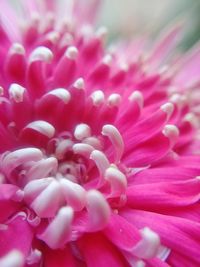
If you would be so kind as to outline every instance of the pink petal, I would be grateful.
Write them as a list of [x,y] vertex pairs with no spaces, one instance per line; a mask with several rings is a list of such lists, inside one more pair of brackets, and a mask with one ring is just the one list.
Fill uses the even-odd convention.
[[112,214],[109,224],[103,232],[110,241],[119,248],[125,250],[132,250],[135,245],[141,240],[141,235],[138,229],[131,224],[129,222],[119,215]]
[[[133,185],[140,184],[144,184],[166,182],[181,181],[190,179],[199,175],[200,171],[199,168],[188,168],[181,166],[175,166],[177,167],[169,166],[165,167],[160,166],[152,168],[148,168],[138,172],[129,178],[130,185],[131,183],[135,184]],[[134,173],[134,168],[133,171]]]
[[77,262],[75,258],[72,253],[72,252],[68,245],[66,248],[59,250],[51,250],[47,248],[45,249],[44,256],[44,267],[65,267],[69,266],[70,267],[77,267]]
[[0,256],[2,256],[6,254],[12,250],[12,249],[16,249],[20,251],[26,256],[28,255],[31,249],[32,240],[33,236],[33,232],[30,225],[29,224],[26,219],[26,214],[24,213],[19,213],[13,218],[12,218],[10,222],[9,222],[5,225],[5,229],[1,231],[0,244]]
[[163,209],[168,209],[174,207],[188,206],[193,204],[199,201],[200,195],[200,180],[196,178],[189,180],[183,181],[170,183],[166,182],[149,184],[135,185],[128,187],[127,192],[127,204],[131,206],[131,207],[144,209],[157,210],[161,211]]
[[103,267],[107,266],[118,267],[128,267],[129,265],[127,264],[122,256],[118,250],[101,234],[96,233],[93,235],[86,235],[77,243],[79,244],[81,253],[82,253],[87,265],[87,267]]
[[175,83],[180,86],[180,89],[183,86],[188,86],[193,84],[199,81],[199,73],[200,59],[200,55],[199,42],[195,47],[190,50],[185,56],[186,57],[181,58],[180,62],[178,62],[178,65],[179,71],[175,78]]
[[180,23],[176,25],[175,25],[164,32],[160,38],[161,39],[156,42],[155,48],[154,48],[151,56],[150,61],[153,65],[155,67],[159,66],[169,55],[174,48],[177,44],[180,39],[180,37],[182,30],[181,24]]
[[0,216],[0,220],[1,222],[7,219],[18,210],[21,206],[21,205],[20,201],[22,200],[22,196],[20,196],[20,191],[18,187],[14,185],[8,184],[0,184],[0,211],[1,209]]
[[[183,258],[187,255],[196,262],[197,266],[200,264],[200,252],[199,248],[200,234],[199,228],[200,224],[190,220],[182,218],[150,212],[146,211],[138,210],[128,210],[123,212],[120,214],[132,223],[136,225],[138,228],[142,228],[146,226],[150,227],[154,231],[159,234],[161,239],[161,243],[165,246],[173,250],[173,251],[181,254]],[[180,266],[182,266],[180,260]],[[173,233],[173,235],[170,234]]]

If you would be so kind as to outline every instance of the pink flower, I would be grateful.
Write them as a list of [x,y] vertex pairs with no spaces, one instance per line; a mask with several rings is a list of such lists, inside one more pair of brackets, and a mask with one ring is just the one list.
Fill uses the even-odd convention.
[[[183,94],[199,79],[196,69],[199,64],[199,53],[195,52],[198,57],[186,56],[187,60],[170,60],[170,52],[174,50],[181,30],[177,25],[150,49],[148,40],[136,40],[128,44],[123,42],[109,49],[105,49],[104,42],[106,31],[105,27],[94,31],[91,25],[98,1],[94,1],[86,8],[82,2],[74,0],[66,9],[53,1],[24,1],[22,6],[26,19],[21,28],[17,26],[18,16],[5,0],[1,3],[2,21],[0,32],[0,74],[1,88],[0,123],[1,149],[0,166],[1,179],[0,190],[0,267],[7,267],[61,267],[70,266],[109,267],[140,266],[156,267],[171,266],[199,266],[200,262],[199,242],[200,238],[199,208],[200,188],[200,162],[198,137],[198,119],[194,113],[196,105]],[[166,62],[172,65],[166,68]]]

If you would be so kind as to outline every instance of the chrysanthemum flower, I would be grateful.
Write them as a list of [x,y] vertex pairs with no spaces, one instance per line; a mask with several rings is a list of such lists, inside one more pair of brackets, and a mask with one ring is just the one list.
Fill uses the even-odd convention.
[[171,67],[166,67],[166,62],[179,37],[180,27],[175,27],[151,48],[145,42],[135,41],[128,44],[123,42],[109,49],[104,48],[106,29],[102,27],[95,32],[91,25],[98,0],[85,7],[81,1],[75,1],[65,7],[53,1],[25,1],[21,6],[27,21],[18,25],[18,15],[7,5],[7,1],[1,1],[0,50],[0,81],[1,89],[0,120],[1,152],[0,163],[0,267],[61,267],[86,266],[91,267],[158,266],[191,267],[200,265],[200,225],[199,221],[200,173],[200,161],[197,134],[198,121],[190,106],[191,101],[182,93],[197,82],[199,77],[195,67],[200,63],[196,57],[173,61]]

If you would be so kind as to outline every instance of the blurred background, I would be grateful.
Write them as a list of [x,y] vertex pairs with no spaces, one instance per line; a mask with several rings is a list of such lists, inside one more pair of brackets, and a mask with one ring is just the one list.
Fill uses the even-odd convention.
[[123,36],[130,37],[150,32],[153,36],[163,29],[166,25],[170,24],[177,20],[184,20],[184,31],[185,29],[184,38],[182,44],[182,49],[187,49],[193,45],[196,41],[200,39],[200,0],[103,0],[102,10],[98,20],[99,24],[103,24],[108,27],[111,38],[118,38],[118,36]]

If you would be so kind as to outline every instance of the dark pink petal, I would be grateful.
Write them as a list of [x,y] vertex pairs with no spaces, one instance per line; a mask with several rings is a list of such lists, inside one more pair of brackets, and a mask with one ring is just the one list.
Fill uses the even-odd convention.
[[172,266],[168,264],[168,263],[161,260],[157,258],[153,258],[155,259],[147,260],[146,262],[148,267],[170,267]]
[[77,267],[77,262],[74,256],[73,255],[71,250],[69,246],[59,250],[53,250],[46,248],[44,254],[44,259],[43,266],[46,267],[68,267],[66,266],[73,267]]
[[157,160],[158,160],[166,155],[169,151],[171,146],[170,144],[170,140],[162,134],[157,134],[156,136],[143,143],[140,144],[132,150],[130,144],[129,149],[129,151],[125,154],[124,155],[124,162],[126,162],[127,166],[135,167],[140,166],[145,166],[152,163]]
[[200,197],[200,179],[195,178],[193,179],[184,181],[176,182],[170,182],[172,183],[166,182],[149,184],[135,185],[128,187],[127,192],[127,204],[131,206],[131,207],[145,209],[161,211],[166,208],[168,209],[174,207],[188,206],[193,204],[199,201]]
[[96,233],[92,235],[86,235],[78,242],[80,249],[81,253],[82,253],[87,265],[87,267],[102,267],[106,266],[119,267],[127,267],[129,266],[124,259],[120,252],[100,233]]
[[2,256],[14,249],[16,249],[20,251],[26,256],[28,255],[31,249],[31,247],[33,236],[33,231],[26,219],[26,214],[22,212],[17,214],[14,218],[11,218],[11,220],[5,224],[5,229],[1,229],[0,242],[0,256]]
[[2,222],[9,218],[9,216],[10,216],[20,209],[21,205],[21,201],[23,197],[22,192],[17,186],[10,184],[0,184],[0,222]]
[[133,225],[129,223],[129,222],[119,215],[112,214],[110,221],[108,225],[103,232],[110,241],[119,248],[123,250],[127,250],[131,251],[136,244],[141,240],[141,235],[138,229]]
[[172,251],[171,252],[167,260],[167,263],[171,266],[176,267],[180,267],[180,262],[182,267],[187,267],[191,266],[192,267],[194,266],[195,267],[200,265],[194,260],[189,256],[191,255],[185,254],[184,256],[180,253],[179,253]]
[[[152,168],[143,169],[143,170],[137,172],[137,169],[135,169],[136,174],[129,177],[129,180],[130,184],[146,184],[155,183],[166,182],[181,181],[190,179],[195,177],[199,175],[200,173],[200,169],[198,168],[187,168],[179,165],[175,167],[169,166],[160,166]],[[134,172],[134,167],[133,169],[133,174]]]
[[[138,227],[141,228],[148,226],[160,236],[162,244],[176,252],[181,254],[183,258],[187,255],[191,259],[197,264],[197,267],[200,263],[200,252],[199,248],[200,236],[200,232],[199,230],[200,224],[196,222],[186,219],[173,216],[164,215],[156,213],[146,211],[138,210],[126,210],[121,213],[125,218]],[[179,265],[181,267],[181,261]]]
[[198,71],[200,64],[200,55],[199,44],[197,44],[194,48],[189,51],[183,58],[182,57],[179,63],[178,61],[178,65],[179,71],[175,78],[175,83],[177,83],[180,87],[181,88],[183,86],[188,86],[193,84],[199,81],[199,71]]
[[[149,139],[153,136],[155,136],[158,132],[162,130],[167,121],[169,117],[169,116],[173,110],[173,105],[170,103],[168,103],[162,106],[164,107],[162,108],[146,118],[134,125],[134,126],[131,131],[128,131],[124,133],[123,137],[128,140],[128,144],[129,148],[128,147],[126,152],[128,152],[131,148],[131,150],[139,144]],[[162,109],[166,110],[168,111],[162,111],[164,110]]]

